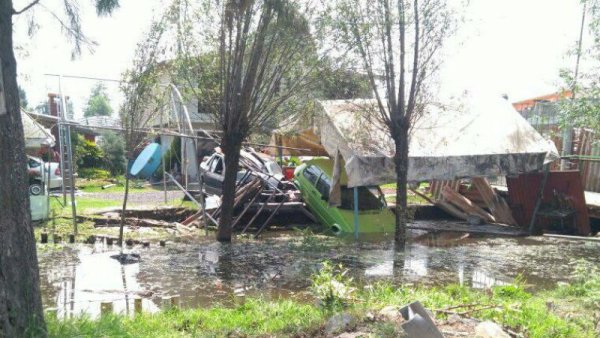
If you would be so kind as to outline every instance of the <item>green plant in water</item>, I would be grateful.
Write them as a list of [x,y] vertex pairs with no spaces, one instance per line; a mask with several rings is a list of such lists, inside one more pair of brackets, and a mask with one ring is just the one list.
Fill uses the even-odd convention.
[[347,306],[352,299],[356,289],[353,285],[353,279],[347,275],[349,271],[340,264],[335,266],[330,262],[326,261],[322,263],[320,271],[312,276],[312,281],[311,290],[313,294],[320,302],[321,308],[326,311],[334,312]]
[[600,309],[600,270],[596,265],[584,260],[578,260],[575,264],[575,269],[573,273],[574,278],[571,284],[560,286],[557,291],[559,295],[573,297],[581,297],[583,300],[583,305],[590,308]]
[[304,251],[309,251],[313,252],[316,251],[320,251],[326,248],[326,246],[323,242],[323,239],[318,236],[314,234],[310,228],[300,229],[296,228],[295,230],[301,234],[301,240],[299,246],[300,249]]

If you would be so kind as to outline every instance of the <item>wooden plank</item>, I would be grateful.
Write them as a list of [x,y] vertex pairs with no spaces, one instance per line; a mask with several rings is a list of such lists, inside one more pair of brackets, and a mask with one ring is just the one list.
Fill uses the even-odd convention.
[[449,214],[459,219],[466,220],[468,219],[468,214],[465,213],[451,204],[443,200],[440,200],[435,203],[435,205],[443,210]]
[[470,180],[479,192],[485,203],[498,223],[501,223],[511,225],[516,225],[517,223],[512,215],[512,211],[508,205],[508,203],[493,190],[486,179],[482,177],[474,177]]
[[487,222],[495,223],[496,219],[490,214],[475,204],[465,197],[461,195],[447,186],[443,188],[442,194],[447,201],[453,204],[460,209],[465,213],[469,215],[475,215],[480,217]]
[[486,234],[490,235],[511,236],[527,236],[528,232],[519,228],[494,224],[476,225],[472,225],[464,223],[448,221],[418,221],[409,224],[407,227],[409,229],[431,231],[453,232],[462,233]]

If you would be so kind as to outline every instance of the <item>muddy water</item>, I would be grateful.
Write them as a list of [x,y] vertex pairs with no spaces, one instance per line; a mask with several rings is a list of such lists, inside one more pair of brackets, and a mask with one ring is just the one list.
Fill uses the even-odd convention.
[[349,239],[302,235],[290,232],[273,232],[261,240],[240,240],[232,244],[215,243],[212,239],[200,239],[192,243],[168,243],[166,248],[154,244],[151,248],[134,247],[130,250],[141,255],[141,262],[123,265],[109,256],[117,253],[117,248],[99,243],[92,245],[65,246],[63,250],[47,250],[39,254],[43,300],[46,308],[56,308],[60,317],[85,312],[93,317],[99,314],[100,302],[113,302],[115,312],[133,312],[133,298],[142,298],[144,311],[158,311],[164,297],[179,295],[183,307],[195,307],[210,306],[216,303],[230,304],[239,301],[245,295],[267,298],[290,297],[301,300],[312,301],[308,290],[311,274],[318,270],[321,262],[327,260],[345,265],[354,277],[366,283],[376,280],[387,280],[397,283],[437,284],[456,283],[482,288],[510,282],[521,275],[532,289],[550,288],[560,281],[568,281],[578,259],[599,263],[600,243],[544,238],[504,238],[468,237],[456,234],[443,234],[435,235],[413,232],[409,243],[402,249],[395,248],[391,240],[383,238],[365,239],[357,243]]

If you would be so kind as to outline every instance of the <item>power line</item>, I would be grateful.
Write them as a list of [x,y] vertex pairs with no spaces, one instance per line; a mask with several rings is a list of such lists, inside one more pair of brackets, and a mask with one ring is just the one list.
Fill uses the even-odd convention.
[[81,79],[99,81],[104,81],[122,83],[126,81],[124,81],[113,79],[101,78],[85,76],[68,75],[52,74],[43,74],[46,76],[50,76],[68,78]]

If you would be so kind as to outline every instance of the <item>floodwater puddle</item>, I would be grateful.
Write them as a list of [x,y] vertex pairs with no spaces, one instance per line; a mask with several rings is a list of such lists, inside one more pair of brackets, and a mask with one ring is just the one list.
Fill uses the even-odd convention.
[[59,318],[84,313],[94,317],[99,314],[101,302],[112,302],[114,312],[133,313],[135,298],[141,298],[144,311],[153,312],[158,310],[166,297],[178,296],[182,307],[206,307],[218,304],[232,304],[249,295],[269,299],[289,297],[303,301],[312,301],[309,291],[310,276],[319,269],[321,263],[326,260],[345,266],[356,280],[367,283],[377,280],[386,280],[394,283],[437,284],[458,283],[478,288],[509,283],[521,275],[531,289],[542,289],[554,286],[557,282],[569,280],[578,260],[586,260],[598,264],[600,243],[539,237],[521,238],[476,237],[447,233],[435,234],[413,231],[405,248],[396,249],[391,237],[366,239],[356,242],[352,240],[290,232],[274,231],[259,240],[238,239],[234,244],[223,244],[215,242],[212,237],[188,243],[169,242],[165,248],[154,244],[149,248],[135,247],[127,251],[140,253],[141,261],[124,265],[109,256],[118,253],[118,247],[103,244],[66,246],[61,250],[44,250],[39,253],[41,284],[45,308],[56,308]]

